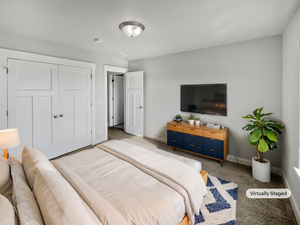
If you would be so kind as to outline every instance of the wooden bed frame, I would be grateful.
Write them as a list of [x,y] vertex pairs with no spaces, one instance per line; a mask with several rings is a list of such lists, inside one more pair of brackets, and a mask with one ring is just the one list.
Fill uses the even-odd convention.
[[[185,216],[181,221],[179,225],[190,225],[191,222],[190,221],[187,215],[185,215]],[[200,173],[203,178],[203,179],[206,185],[207,181],[208,175],[206,171],[202,170],[201,169]]]

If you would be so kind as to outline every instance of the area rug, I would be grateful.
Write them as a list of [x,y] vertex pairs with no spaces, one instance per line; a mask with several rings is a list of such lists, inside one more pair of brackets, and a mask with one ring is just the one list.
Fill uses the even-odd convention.
[[232,182],[228,181],[212,176],[208,175],[207,186],[208,192],[204,198],[202,206],[199,215],[195,215],[195,225],[236,225],[236,205],[238,194],[238,185]]

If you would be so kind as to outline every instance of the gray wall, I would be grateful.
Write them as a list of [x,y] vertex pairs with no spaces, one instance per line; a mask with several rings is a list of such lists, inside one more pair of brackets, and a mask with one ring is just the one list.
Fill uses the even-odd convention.
[[[103,65],[110,65],[124,67],[128,67],[128,62],[123,60],[118,59],[96,53],[71,48],[50,43],[22,37],[19,37],[12,35],[0,33],[0,48],[4,48],[8,49],[34,53],[51,56],[64,58],[83,61],[90,62],[94,62],[96,65],[95,83],[96,89],[96,104],[96,140],[104,139],[105,135],[105,129],[108,129],[104,126],[105,122],[104,94],[104,74],[104,69]],[[95,44],[95,48],[101,48],[101,45]],[[98,104],[98,100],[100,100],[100,104]],[[100,133],[97,131],[100,130]]]
[[283,35],[283,62],[282,85],[282,117],[285,128],[283,135],[283,147],[282,164],[285,181],[291,190],[292,196],[290,199],[299,224],[300,224],[300,177],[295,171],[294,167],[298,168],[300,167],[299,142],[299,59],[300,51],[299,53],[300,23],[300,8],[299,8],[290,22]]
[[[242,127],[248,122],[240,117],[250,113],[256,108],[261,107],[265,107],[265,112],[275,112],[272,118],[281,122],[282,103],[281,94],[282,52],[282,40],[281,36],[275,36],[266,38],[198,50],[129,62],[129,71],[143,70],[145,74],[145,135],[167,138],[166,123],[179,113],[186,119],[189,113],[180,113],[180,84],[228,83],[227,102],[228,100],[227,116],[199,115],[203,122],[211,122],[220,123],[230,129],[229,134],[229,154],[238,157],[250,160],[255,154],[255,148],[248,143],[248,132],[242,131]],[[272,152],[270,150],[266,155],[271,161],[271,165],[277,167],[281,167],[281,140],[279,140],[278,149]]]

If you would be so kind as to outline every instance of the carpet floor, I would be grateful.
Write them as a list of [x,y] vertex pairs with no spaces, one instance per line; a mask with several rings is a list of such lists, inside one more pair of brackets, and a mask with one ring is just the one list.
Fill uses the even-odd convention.
[[281,177],[272,173],[271,178],[271,182],[267,183],[263,183],[256,180],[252,177],[252,172],[251,167],[231,162],[225,161],[222,168],[218,161],[211,159],[199,156],[178,150],[172,151],[170,146],[165,143],[148,138],[143,138],[131,135],[126,133],[122,130],[115,128],[110,128],[108,131],[108,140],[127,138],[142,142],[155,144],[160,149],[162,149],[172,153],[188,157],[202,162],[202,168],[207,171],[210,175],[239,184],[238,185],[237,214],[236,215],[236,224],[245,225],[298,225],[290,203],[289,199],[250,199],[246,197],[246,191],[250,188],[285,188]]

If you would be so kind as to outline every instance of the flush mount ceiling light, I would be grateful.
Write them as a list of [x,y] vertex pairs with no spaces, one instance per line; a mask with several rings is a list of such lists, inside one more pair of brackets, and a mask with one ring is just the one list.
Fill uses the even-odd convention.
[[119,27],[121,29],[125,35],[131,37],[135,37],[139,35],[145,28],[143,24],[133,21],[127,21],[120,24]]

